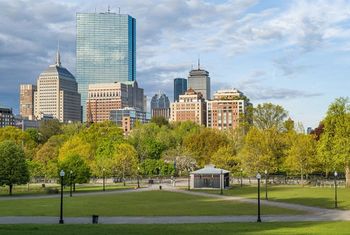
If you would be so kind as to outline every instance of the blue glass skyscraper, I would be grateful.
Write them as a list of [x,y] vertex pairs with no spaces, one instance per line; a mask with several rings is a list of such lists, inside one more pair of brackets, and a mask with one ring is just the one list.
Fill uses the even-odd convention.
[[86,120],[86,103],[89,84],[135,81],[136,79],[136,20],[129,15],[108,12],[104,13],[77,13],[76,60],[76,79],[78,83],[83,109],[83,120]]
[[174,102],[179,100],[179,95],[181,95],[185,93],[186,90],[187,92],[187,79],[183,78],[175,78],[174,81]]

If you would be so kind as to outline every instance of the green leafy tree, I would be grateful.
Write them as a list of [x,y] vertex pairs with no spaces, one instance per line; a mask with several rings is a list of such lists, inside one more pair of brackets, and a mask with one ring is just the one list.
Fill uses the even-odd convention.
[[54,120],[45,120],[41,121],[39,128],[39,132],[41,137],[42,142],[44,143],[52,136],[57,135],[62,133],[61,127],[61,123],[56,119],[52,119]]
[[245,138],[245,142],[243,147],[239,155],[241,156],[243,168],[250,174],[255,174],[258,172],[262,172],[266,170],[271,173],[277,172],[283,161],[284,157],[285,144],[282,134],[275,129],[260,130],[255,127],[252,127],[247,134]]
[[335,169],[340,169],[345,168],[346,184],[347,187],[350,187],[350,103],[349,98],[337,98],[329,107],[326,117],[323,121],[324,127],[323,133],[322,133],[318,142],[318,153],[319,157],[325,161],[329,161],[326,159],[332,159],[333,164]]
[[116,149],[111,162],[112,167],[117,174],[123,178],[124,186],[125,184],[125,176],[133,176],[137,174],[138,162],[137,153],[133,146],[129,144],[125,143],[122,143],[118,145],[117,144]]
[[13,185],[18,184],[26,184],[29,180],[29,172],[24,153],[21,147],[17,145],[12,141],[4,141],[0,143],[0,185],[7,185],[9,188],[9,194],[12,195],[12,191]]
[[163,158],[164,162],[174,166],[175,174],[180,176],[187,175],[193,170],[197,167],[196,160],[187,153],[185,151],[181,146],[176,147],[178,148],[169,149],[163,153],[162,160]]
[[219,148],[218,151],[211,156],[211,163],[217,167],[222,169],[229,170],[231,173],[236,174],[240,172],[241,166],[241,162],[240,158],[235,155],[233,155],[231,149],[227,146],[226,146]]
[[80,183],[85,183],[89,182],[91,174],[90,169],[83,157],[78,154],[72,154],[67,156],[64,160],[60,161],[59,165],[59,167],[57,176],[61,170],[65,170],[65,175],[64,182],[67,184],[71,183],[75,185],[77,183],[82,184]]
[[149,121],[156,124],[160,127],[163,126],[167,126],[169,125],[169,121],[164,117],[162,116],[158,116],[156,117],[151,117],[153,118]]
[[151,177],[154,176],[161,176],[159,177],[168,176],[173,176],[175,172],[174,165],[173,163],[168,163],[163,160],[149,159],[145,159],[141,164],[140,174]]
[[283,131],[284,129],[284,121],[286,118],[288,114],[286,110],[281,106],[279,105],[275,105],[271,103],[265,103],[261,104],[257,104],[259,105],[253,110],[253,118],[254,126],[258,128],[258,129],[265,130],[269,129],[274,128],[279,131]]
[[315,170],[317,166],[316,155],[316,142],[313,137],[314,136],[302,134],[295,134],[290,147],[286,152],[286,157],[285,162],[286,168],[292,173],[299,173],[301,177],[301,184],[304,185],[304,175],[311,173]]

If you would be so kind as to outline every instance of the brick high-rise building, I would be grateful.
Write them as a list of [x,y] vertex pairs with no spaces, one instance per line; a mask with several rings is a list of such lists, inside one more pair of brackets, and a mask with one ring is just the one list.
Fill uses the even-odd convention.
[[30,120],[34,120],[34,93],[37,89],[36,85],[28,84],[21,84],[20,87],[20,114],[22,118]]
[[206,103],[201,93],[199,91],[198,93],[193,90],[191,88],[186,91],[184,95],[180,95],[179,97],[179,101],[171,104],[171,118],[170,120],[174,122],[179,121],[192,121],[200,125],[206,125]]
[[229,90],[220,90],[214,95],[214,99],[210,101],[207,101],[207,127],[221,130],[228,129],[233,129],[237,127],[240,121],[240,119],[245,112],[246,108],[249,104],[243,93],[235,89]]

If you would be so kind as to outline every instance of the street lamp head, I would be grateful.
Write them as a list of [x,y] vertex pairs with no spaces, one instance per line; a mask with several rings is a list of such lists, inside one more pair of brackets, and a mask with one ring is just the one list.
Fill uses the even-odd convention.
[[338,175],[337,171],[335,171],[334,174],[335,177],[339,176]]
[[65,174],[64,170],[61,170],[60,172],[60,176],[63,177],[65,176]]
[[256,176],[256,177],[259,181],[261,178],[261,174],[259,172]]
[[266,169],[265,171],[265,175],[267,175],[268,171]]

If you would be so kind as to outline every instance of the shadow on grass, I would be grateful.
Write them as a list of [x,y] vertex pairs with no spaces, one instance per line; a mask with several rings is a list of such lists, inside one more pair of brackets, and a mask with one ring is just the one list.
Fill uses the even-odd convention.
[[84,234],[88,235],[97,234],[120,234],[139,235],[162,234],[169,235],[173,234],[192,235],[214,235],[223,234],[227,235],[234,234],[309,234],[348,234],[350,227],[350,223],[346,222],[289,222],[287,223],[231,223],[209,224],[193,224],[163,225],[159,224],[139,225],[138,224],[134,225],[0,225],[0,234],[16,235],[21,234],[37,235],[50,234],[54,235],[59,234]]

